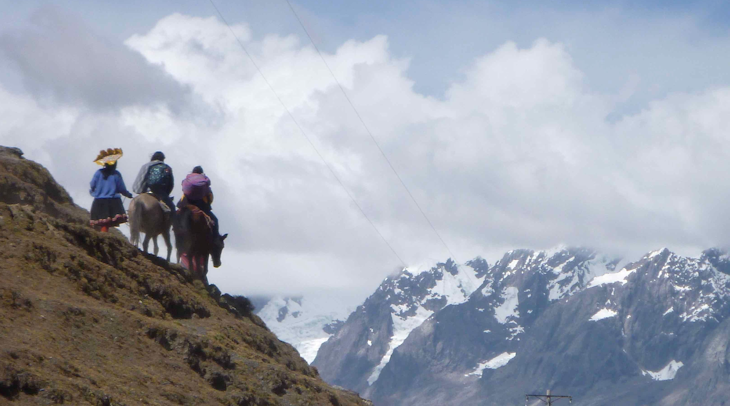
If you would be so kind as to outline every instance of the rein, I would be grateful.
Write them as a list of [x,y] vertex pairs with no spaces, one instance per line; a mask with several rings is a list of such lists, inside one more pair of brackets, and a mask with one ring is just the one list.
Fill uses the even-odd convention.
[[214,222],[210,216],[206,214],[206,213],[196,206],[192,205],[188,205],[187,208],[195,215],[201,215],[205,218],[207,226],[208,226],[212,231],[214,226]]

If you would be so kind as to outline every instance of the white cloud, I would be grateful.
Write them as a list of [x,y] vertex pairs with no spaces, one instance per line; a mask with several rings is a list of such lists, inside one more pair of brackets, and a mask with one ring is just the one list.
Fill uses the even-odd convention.
[[[730,88],[711,89],[659,99],[637,114],[608,121],[618,98],[592,91],[564,45],[540,38],[527,48],[508,42],[474,61],[441,99],[419,94],[406,74],[410,61],[392,57],[384,35],[362,42],[351,40],[325,57],[373,133],[421,205],[461,261],[505,247],[543,248],[563,243],[592,245],[606,249],[647,251],[656,246],[702,248],[727,239],[728,221],[717,215],[730,197],[721,178],[730,168],[726,130],[730,107]],[[157,148],[165,151],[179,181],[194,165],[202,164],[212,179],[216,200],[214,207],[231,242],[223,255],[223,268],[211,271],[211,279],[228,291],[251,293],[293,292],[323,287],[367,294],[398,263],[346,196],[290,119],[221,21],[175,14],[160,20],[149,32],[132,36],[125,43],[192,93],[185,113],[173,111],[165,104],[134,103],[107,113],[61,104],[43,105],[28,95],[9,93],[0,83],[0,112],[16,119],[0,121],[0,143],[24,147],[28,156],[50,166],[55,176],[85,205],[91,201],[85,194],[96,150],[116,145],[126,149],[120,168],[130,184],[138,168]],[[255,40],[248,25],[234,25],[234,29],[281,98],[374,222],[407,263],[448,255],[388,168],[312,47],[295,36],[266,35]]]
[[0,53],[19,68],[25,87],[39,97],[47,97],[64,103],[81,104],[96,110],[113,110],[132,104],[151,105],[168,102],[180,109],[187,96],[187,89],[145,61],[140,55],[94,31],[81,20],[53,5],[46,5],[31,14],[29,27],[9,30],[0,34]]

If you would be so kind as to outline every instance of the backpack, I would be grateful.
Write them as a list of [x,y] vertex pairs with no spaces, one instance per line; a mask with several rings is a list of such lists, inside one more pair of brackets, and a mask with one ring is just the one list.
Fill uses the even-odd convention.
[[183,192],[188,199],[195,200],[201,200],[211,193],[210,182],[209,178],[204,174],[197,174],[193,173],[188,175],[182,182],[182,186]]
[[173,177],[172,170],[167,164],[162,163],[151,166],[149,169],[146,182],[150,190],[154,192],[168,194],[173,188]]

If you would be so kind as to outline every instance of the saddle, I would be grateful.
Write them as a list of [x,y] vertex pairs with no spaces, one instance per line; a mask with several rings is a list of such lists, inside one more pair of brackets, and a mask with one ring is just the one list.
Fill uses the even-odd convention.
[[172,208],[167,204],[164,201],[160,196],[154,193],[150,192],[147,193],[152,196],[156,199],[157,199],[160,205],[160,206],[165,214],[168,214],[172,212]]

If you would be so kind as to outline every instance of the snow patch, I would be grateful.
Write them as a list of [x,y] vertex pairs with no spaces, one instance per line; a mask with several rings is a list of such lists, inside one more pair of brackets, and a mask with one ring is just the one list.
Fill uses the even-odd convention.
[[590,321],[597,321],[608,318],[615,317],[617,314],[617,312],[613,310],[609,309],[603,308],[593,315],[589,320]]
[[[388,350],[368,378],[368,384],[372,385],[378,378],[382,370],[389,361],[395,349],[403,343],[411,332],[431,316],[433,312],[422,307],[427,300],[442,298],[446,299],[446,306],[465,303],[468,299],[482,284],[484,277],[477,277],[475,269],[467,265],[456,265],[457,272],[453,274],[442,267],[440,269],[440,279],[435,280],[435,285],[429,289],[428,294],[414,303],[402,303],[391,305],[391,315],[393,323],[393,334],[388,344]],[[408,271],[417,274],[427,271],[422,265],[415,269],[409,268]],[[491,293],[488,286],[481,290],[485,296]],[[411,313],[415,307],[415,315],[405,316]],[[435,271],[435,267],[430,267],[430,271]]]
[[671,307],[663,313],[663,316],[665,316],[670,313],[672,313],[674,311],[673,307]]
[[436,285],[430,289],[432,296],[439,296],[447,298],[447,304],[460,304],[466,302],[471,294],[478,289],[482,282],[482,278],[478,278],[474,269],[467,265],[457,265],[458,272],[454,275],[444,270],[442,279],[436,281]]
[[565,270],[565,266],[575,260],[575,255],[550,271],[558,275],[558,277],[550,281],[548,286],[549,292],[548,300],[553,301],[559,300],[571,295],[585,287],[588,282],[598,277],[611,272],[607,267],[611,260],[604,256],[598,257],[585,262],[579,263],[568,271]]
[[330,338],[330,334],[325,337],[322,337],[304,340],[298,342],[295,347],[298,351],[302,357],[308,363],[313,362],[318,352],[320,347]]
[[[563,296],[570,292],[574,285],[579,282],[577,275],[570,273],[561,273],[557,278],[550,282],[549,289],[549,295],[548,297],[550,301],[560,300]],[[564,283],[560,283],[570,278],[570,282]]]
[[[707,304],[703,304],[698,307],[693,309],[692,313],[688,314],[689,313],[685,312],[680,316],[683,321],[697,322],[698,321],[706,321],[712,311],[710,306]],[[701,314],[704,312],[706,314]]]
[[559,265],[553,268],[552,271],[554,273],[559,274],[563,272],[566,265],[572,261],[575,260],[575,256],[572,256],[567,260],[563,262]]
[[684,364],[680,360],[680,362],[673,360],[660,371],[655,372],[642,370],[642,375],[646,376],[647,375],[651,376],[652,379],[656,381],[665,381],[674,379],[678,371]]
[[519,290],[515,287],[508,287],[503,290],[501,297],[505,300],[500,306],[495,308],[495,318],[499,323],[504,324],[506,323],[508,318],[512,317],[514,318],[519,317],[518,309],[519,301],[518,296]]
[[518,354],[505,352],[487,361],[482,362],[470,373],[464,375],[469,376],[475,375],[482,376],[484,369],[497,369],[507,364]]
[[372,385],[378,378],[382,370],[389,361],[395,349],[401,345],[406,339],[412,330],[419,326],[434,313],[418,305],[416,314],[410,317],[402,317],[396,314],[391,314],[393,325],[393,335],[388,345],[388,350],[367,380],[369,385]]
[[[510,334],[511,335],[505,339],[510,341],[514,339],[520,334],[524,333],[524,329],[523,327],[519,325],[512,326],[514,327],[509,328]],[[514,323],[514,321],[511,322]],[[516,339],[519,340],[519,338]]]
[[623,285],[627,283],[628,276],[635,272],[637,269],[628,270],[625,268],[618,272],[605,274],[594,278],[591,281],[588,286],[588,288],[599,286],[606,284],[619,283],[619,282]]

